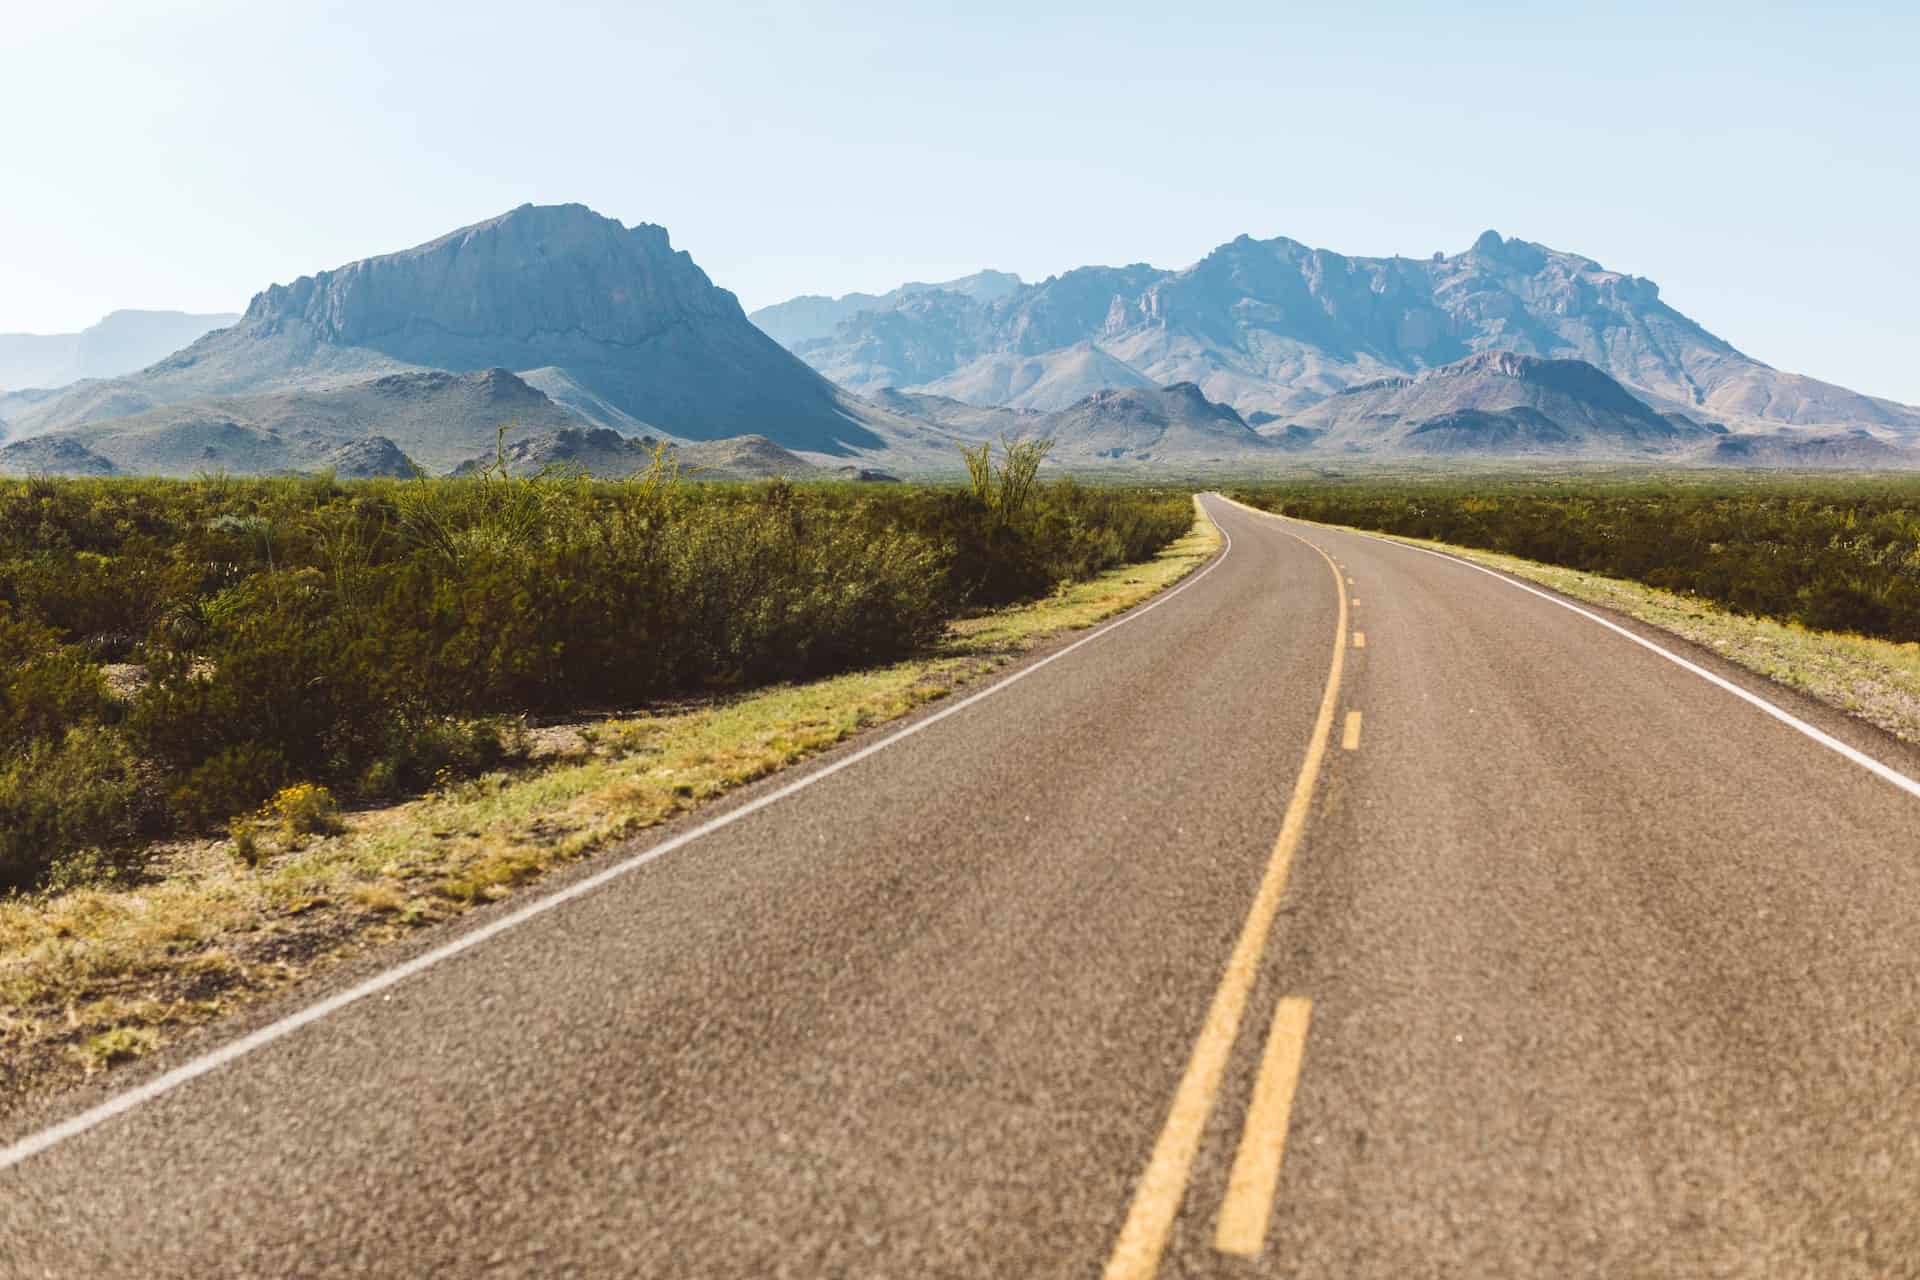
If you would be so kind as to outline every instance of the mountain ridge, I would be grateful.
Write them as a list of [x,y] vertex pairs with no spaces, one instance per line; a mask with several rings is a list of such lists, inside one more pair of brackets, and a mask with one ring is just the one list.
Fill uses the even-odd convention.
[[1656,407],[1756,427],[1845,424],[1920,436],[1920,409],[1773,368],[1753,358],[1662,301],[1658,285],[1586,257],[1488,231],[1462,253],[1418,259],[1350,257],[1285,238],[1229,240],[1187,268],[1082,267],[1024,286],[990,303],[950,293],[934,308],[909,299],[842,319],[831,336],[793,344],[796,355],[851,390],[970,388],[975,371],[1010,356],[1039,357],[1085,342],[1158,385],[1187,380],[1244,413],[1269,412],[1285,418],[1351,385],[1445,365],[1485,348],[1591,362]]

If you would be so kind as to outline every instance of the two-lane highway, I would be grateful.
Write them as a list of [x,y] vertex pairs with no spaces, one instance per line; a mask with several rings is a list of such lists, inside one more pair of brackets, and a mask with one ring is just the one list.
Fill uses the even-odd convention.
[[[192,1076],[150,1097],[69,1099],[1,1134],[0,1275],[454,1274],[1015,1276],[1533,1274],[1895,1275],[1920,1270],[1920,1123],[1909,1103],[1920,1083],[1920,801],[1828,746],[1599,623],[1468,566],[1358,535],[1282,522],[1207,499],[1232,548],[1175,594],[914,733],[882,733],[760,787],[578,872],[575,884],[651,849],[671,849],[537,915],[509,902],[464,924],[485,939],[390,982],[359,969],[379,990],[290,1027],[315,992],[269,1012],[250,1051],[212,1066],[188,1049],[154,1066]],[[1906,775],[1915,760],[1872,730],[1781,703]],[[46,1128],[105,1100],[111,1110],[53,1134]]]

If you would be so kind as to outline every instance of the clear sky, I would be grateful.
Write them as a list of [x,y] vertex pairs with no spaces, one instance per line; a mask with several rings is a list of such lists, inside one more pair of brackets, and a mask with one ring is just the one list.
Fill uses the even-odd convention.
[[803,292],[873,291],[992,266],[1034,278],[1092,262],[1182,266],[1243,231],[1360,254],[1457,252],[1488,226],[1658,280],[1667,300],[1759,359],[1868,391],[1920,403],[1920,5],[1619,4],[1615,6],[1326,3],[803,3],[325,0],[5,0],[0,51],[0,331],[71,331],[120,306],[236,311],[263,285],[420,241],[526,202],[580,201],[626,222],[655,221],[750,308]]

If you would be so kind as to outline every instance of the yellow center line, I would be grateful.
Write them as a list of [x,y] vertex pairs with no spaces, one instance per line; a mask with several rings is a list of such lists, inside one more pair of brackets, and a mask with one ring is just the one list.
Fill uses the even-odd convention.
[[1289,1129],[1292,1103],[1300,1073],[1311,1013],[1311,1000],[1298,997],[1283,997],[1276,1008],[1260,1070],[1246,1118],[1242,1140],[1232,1170],[1215,1237],[1217,1250],[1250,1258],[1259,1255],[1275,1197]]
[[1339,608],[1333,653],[1320,707],[1283,821],[1258,890],[1215,993],[1157,1141],[1140,1180],[1104,1272],[1105,1280],[1149,1280],[1156,1272],[1183,1199],[1201,1138],[1234,1044],[1264,947],[1287,883],[1291,862],[1304,834],[1313,795],[1331,735],[1345,655],[1348,621],[1346,597],[1338,568],[1324,549],[1282,527],[1281,531],[1315,549],[1333,574]]
[[1356,630],[1353,634],[1352,644],[1354,648],[1359,649],[1366,647],[1366,638],[1364,632]]
[[1357,710],[1347,712],[1342,739],[1343,750],[1355,750],[1359,747],[1362,725],[1362,713]]

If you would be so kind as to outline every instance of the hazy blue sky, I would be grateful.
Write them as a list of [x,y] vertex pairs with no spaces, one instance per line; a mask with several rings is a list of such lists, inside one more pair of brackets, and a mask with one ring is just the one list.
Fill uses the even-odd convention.
[[628,222],[655,221],[750,308],[801,292],[872,290],[994,266],[1034,278],[1090,262],[1182,266],[1243,231],[1363,254],[1456,252],[1489,226],[1658,280],[1667,300],[1763,361],[1920,403],[1920,5],[1633,4],[1602,6],[1379,4],[961,4],[489,3],[12,0],[0,29],[0,332],[77,329],[116,306],[238,310],[264,284],[411,244],[525,202],[581,201]]

